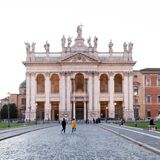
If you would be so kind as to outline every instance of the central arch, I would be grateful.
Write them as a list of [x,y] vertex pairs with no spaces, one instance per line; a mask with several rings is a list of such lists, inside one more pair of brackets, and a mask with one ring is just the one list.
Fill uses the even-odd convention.
[[76,102],[76,119],[79,120],[84,120],[84,103],[82,102]]

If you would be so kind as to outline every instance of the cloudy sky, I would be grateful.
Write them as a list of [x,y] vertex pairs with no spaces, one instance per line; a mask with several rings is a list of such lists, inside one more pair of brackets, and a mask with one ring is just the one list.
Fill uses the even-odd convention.
[[19,84],[25,79],[25,68],[22,63],[26,57],[24,42],[36,42],[36,51],[44,51],[43,45],[47,39],[50,44],[50,51],[61,51],[61,38],[63,34],[67,37],[70,36],[74,39],[76,35],[76,26],[83,23],[83,36],[86,40],[90,35],[92,39],[96,35],[98,38],[98,51],[108,51],[108,44],[111,38],[114,44],[113,49],[115,51],[123,51],[123,41],[134,43],[133,54],[133,59],[137,62],[134,68],[135,70],[150,67],[160,67],[160,22],[160,0],[5,0],[0,2],[0,56],[1,54],[0,63],[0,98],[4,98],[7,94],[7,92],[14,93],[18,93]]

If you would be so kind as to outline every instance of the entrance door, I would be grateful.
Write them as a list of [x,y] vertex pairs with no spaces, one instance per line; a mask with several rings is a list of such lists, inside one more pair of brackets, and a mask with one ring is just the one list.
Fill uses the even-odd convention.
[[120,101],[116,101],[115,104],[115,119],[122,119],[123,117],[123,113],[122,102]]
[[79,120],[84,120],[84,103],[82,102],[76,102],[76,119]]

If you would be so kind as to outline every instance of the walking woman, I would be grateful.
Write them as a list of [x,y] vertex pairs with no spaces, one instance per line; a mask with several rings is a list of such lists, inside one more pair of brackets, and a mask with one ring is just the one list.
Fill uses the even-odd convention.
[[72,122],[72,132],[75,132],[76,130],[76,121],[73,117]]

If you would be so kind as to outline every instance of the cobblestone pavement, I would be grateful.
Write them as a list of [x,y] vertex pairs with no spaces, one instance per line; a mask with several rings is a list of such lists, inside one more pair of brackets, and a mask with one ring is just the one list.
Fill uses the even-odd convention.
[[0,160],[159,160],[160,156],[141,147],[125,139],[103,129],[95,125],[77,124],[77,131],[74,133],[71,132],[71,127],[67,125],[67,130],[65,134],[60,132],[61,128],[60,125],[45,129],[27,133],[16,137],[0,141]]

